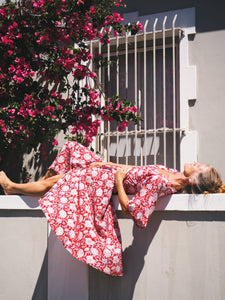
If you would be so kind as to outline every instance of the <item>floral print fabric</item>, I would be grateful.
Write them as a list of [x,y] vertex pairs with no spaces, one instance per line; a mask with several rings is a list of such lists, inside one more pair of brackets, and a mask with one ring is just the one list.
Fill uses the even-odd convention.
[[[53,169],[59,174],[65,174],[40,200],[40,205],[47,218],[52,229],[60,239],[67,250],[76,258],[107,274],[118,276],[122,276],[122,253],[121,238],[118,223],[113,205],[110,200],[112,192],[116,192],[114,179],[114,175],[118,167],[104,166],[96,168],[89,168],[89,165],[94,162],[102,162],[100,158],[88,149],[81,145],[75,142],[67,142],[49,169]],[[127,193],[136,195],[128,202],[128,209],[133,217],[136,224],[141,228],[146,226],[149,217],[154,209],[156,201],[160,196],[175,192],[175,190],[167,179],[156,170],[159,168],[165,168],[161,166],[147,166],[143,167],[134,167],[129,170],[124,181],[124,187]]]
[[133,217],[134,221],[138,227],[142,228],[146,227],[149,218],[155,208],[158,198],[176,192],[176,190],[168,180],[166,177],[159,173],[158,169],[162,169],[173,173],[177,173],[177,170],[170,169],[160,165],[153,166],[133,167],[128,173],[125,181],[124,182],[124,187],[127,193],[134,194],[134,197],[128,201],[127,206],[130,213]]
[[54,169],[58,174],[65,174],[40,200],[40,205],[47,218],[52,229],[60,239],[67,250],[76,258],[108,274],[122,276],[122,252],[120,234],[117,219],[113,208],[110,201],[114,184],[114,175],[112,171],[106,168],[87,168],[91,163],[102,160],[89,150],[78,143],[68,142],[63,148],[61,152],[50,167],[50,169]]

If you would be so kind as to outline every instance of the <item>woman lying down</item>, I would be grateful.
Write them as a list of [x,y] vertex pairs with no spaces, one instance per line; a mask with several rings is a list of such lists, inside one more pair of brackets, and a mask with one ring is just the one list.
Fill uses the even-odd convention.
[[[2,170],[0,174],[0,183],[6,195],[17,194],[40,197],[39,203],[48,220],[51,227],[68,251],[76,258],[107,274],[118,276],[122,276],[122,249],[120,232],[116,215],[111,200],[112,193],[117,193],[124,214],[132,216],[134,221],[139,228],[145,228],[149,218],[155,208],[156,202],[159,197],[175,193],[182,190],[191,193],[218,193],[225,192],[225,187],[222,183],[221,177],[213,167],[196,163],[183,165],[185,170],[181,173],[176,170],[160,165],[138,166],[130,166],[105,162],[90,150],[76,142],[71,141],[66,143],[44,177],[38,181],[22,184],[12,182]],[[129,201],[127,194],[134,195]]]

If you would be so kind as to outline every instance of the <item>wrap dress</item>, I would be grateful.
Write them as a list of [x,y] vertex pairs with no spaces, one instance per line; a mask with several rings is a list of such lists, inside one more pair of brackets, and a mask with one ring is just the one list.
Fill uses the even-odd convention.
[[[104,165],[100,167],[89,167],[91,163],[98,162],[102,162],[101,158],[87,148],[75,142],[71,141],[66,143],[52,164],[49,168],[55,170],[57,174],[65,174],[44,196],[39,199],[40,206],[47,218],[51,228],[62,242],[64,246],[74,257],[99,270],[109,275],[122,276],[123,272],[122,265],[122,252],[121,237],[118,222],[113,204],[111,200],[112,193],[116,193],[115,182],[115,172],[119,167]],[[167,178],[156,170],[160,168],[174,172],[178,172],[160,165],[150,166],[134,167],[129,170],[124,181],[124,186],[126,193],[134,195],[127,203],[127,207],[135,222],[138,227],[142,228],[146,227],[149,217],[154,210],[156,202],[158,198],[176,192],[175,189]]]

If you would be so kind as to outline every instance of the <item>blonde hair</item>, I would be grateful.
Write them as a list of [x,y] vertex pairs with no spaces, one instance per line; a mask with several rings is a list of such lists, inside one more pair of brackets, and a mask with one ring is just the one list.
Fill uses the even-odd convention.
[[205,172],[201,172],[197,174],[194,175],[193,179],[194,183],[189,185],[185,188],[185,192],[193,194],[198,194],[219,193],[225,193],[225,185],[223,185],[222,179],[220,174],[219,173],[214,167],[210,167],[210,170]]

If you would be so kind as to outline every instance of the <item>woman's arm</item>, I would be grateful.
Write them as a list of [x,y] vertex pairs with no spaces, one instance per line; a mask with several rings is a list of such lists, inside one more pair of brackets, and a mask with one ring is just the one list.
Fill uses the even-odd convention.
[[123,181],[126,176],[127,172],[127,168],[124,168],[117,170],[115,174],[115,181],[118,193],[118,196],[119,200],[122,210],[122,211],[125,216],[129,216],[130,214],[127,208],[127,203],[129,200],[129,199],[126,193],[123,185]]
[[127,168],[131,168],[136,166],[130,165],[120,164],[109,162],[95,162],[89,165],[91,166],[89,166],[90,168],[95,167],[99,167],[105,165],[118,167]]

